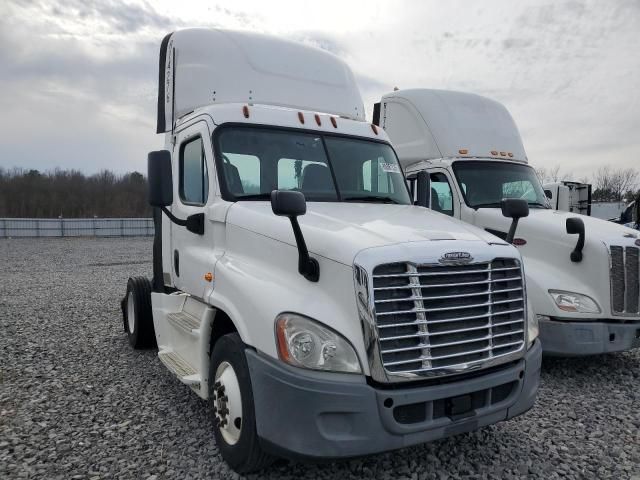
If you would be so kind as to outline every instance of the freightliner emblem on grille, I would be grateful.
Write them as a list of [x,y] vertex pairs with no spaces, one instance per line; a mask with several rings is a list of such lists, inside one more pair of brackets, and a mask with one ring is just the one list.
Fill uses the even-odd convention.
[[470,253],[466,252],[448,252],[443,255],[439,260],[440,263],[461,262],[467,263],[468,262],[472,262],[473,258]]

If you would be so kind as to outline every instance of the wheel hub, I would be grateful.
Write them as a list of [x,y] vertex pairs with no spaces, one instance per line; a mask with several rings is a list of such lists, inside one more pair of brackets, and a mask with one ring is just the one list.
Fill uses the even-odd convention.
[[215,416],[216,427],[220,429],[221,435],[228,444],[233,445],[239,440],[242,426],[242,405],[239,384],[237,377],[233,368],[227,361],[220,363],[216,371],[215,380],[213,391],[213,409]]

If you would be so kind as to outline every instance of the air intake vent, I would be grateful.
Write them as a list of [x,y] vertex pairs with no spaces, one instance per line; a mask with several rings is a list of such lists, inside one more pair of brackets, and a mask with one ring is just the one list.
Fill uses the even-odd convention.
[[380,265],[373,270],[373,284],[376,320],[383,366],[388,373],[416,373],[443,370],[463,371],[498,357],[512,354],[524,348],[526,327],[525,320],[525,304],[521,266],[517,259],[497,259],[489,263],[440,266],[417,266],[407,263],[396,263]]
[[639,257],[640,249],[635,247],[610,246],[611,269],[610,273],[612,313],[620,315],[636,315],[640,313],[640,261]]

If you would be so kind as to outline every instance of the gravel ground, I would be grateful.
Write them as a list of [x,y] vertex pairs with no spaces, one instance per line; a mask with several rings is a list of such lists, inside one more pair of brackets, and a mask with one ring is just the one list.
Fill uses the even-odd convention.
[[[0,478],[239,478],[222,461],[215,445],[205,404],[163,368],[153,351],[132,351],[122,330],[119,305],[129,275],[151,274],[150,239],[0,239],[2,266],[0,286]],[[278,462],[260,477],[288,479],[322,478],[331,479],[385,478],[406,479],[477,478],[640,478],[640,352],[581,359],[545,360],[537,405],[530,412],[514,420],[426,445],[350,461],[322,464]]]

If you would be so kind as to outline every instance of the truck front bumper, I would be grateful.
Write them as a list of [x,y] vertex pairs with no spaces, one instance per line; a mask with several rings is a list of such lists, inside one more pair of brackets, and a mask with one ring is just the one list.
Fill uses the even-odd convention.
[[250,350],[246,351],[249,366],[256,413],[257,431],[264,449],[272,453],[289,458],[339,458],[359,456],[401,448],[469,431],[517,416],[533,407],[539,383],[541,356],[540,342],[536,340],[523,359],[499,369],[494,369],[478,376],[436,385],[420,386],[397,385],[394,389],[376,388],[368,384],[362,375],[337,374],[308,371],[287,366]]
[[566,321],[551,318],[550,320],[539,320],[539,335],[544,354],[554,356],[582,356],[624,351],[640,347],[640,322],[619,323],[600,321],[590,321],[584,322]]

